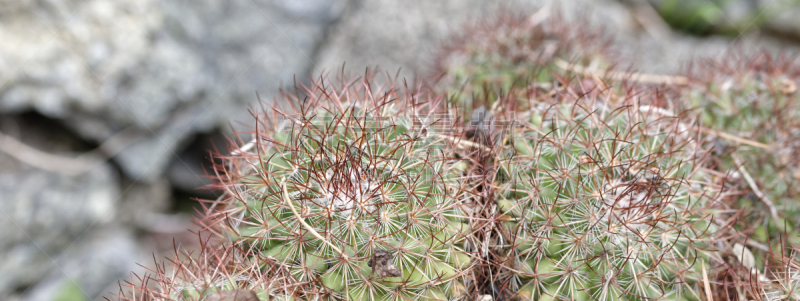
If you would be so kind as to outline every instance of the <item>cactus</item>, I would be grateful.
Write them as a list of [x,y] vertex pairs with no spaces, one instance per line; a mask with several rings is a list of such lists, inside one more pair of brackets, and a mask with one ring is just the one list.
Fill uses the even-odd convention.
[[[449,94],[450,102],[457,104],[459,110],[463,110],[465,118],[471,117],[472,109],[482,105],[491,108],[497,100],[513,94],[524,97],[531,93],[530,89],[542,89],[546,92],[555,87],[557,78],[569,76],[564,71],[564,66],[558,67],[557,63],[575,62],[601,68],[608,68],[613,62],[611,52],[608,48],[609,40],[603,36],[600,30],[587,30],[588,26],[578,21],[569,22],[557,16],[550,16],[551,12],[547,9],[542,9],[532,14],[525,16],[508,13],[500,13],[493,19],[468,26],[463,30],[463,34],[455,37],[444,46],[438,56],[436,68],[434,75],[440,77],[438,83]],[[526,109],[528,105],[523,103],[521,108]]]
[[800,69],[794,59],[761,53],[754,56],[735,56],[720,62],[708,62],[690,73],[694,85],[678,89],[688,108],[695,108],[700,123],[708,135],[709,141],[716,150],[717,164],[720,170],[731,174],[736,183],[748,192],[733,206],[744,209],[752,208],[756,214],[746,214],[741,229],[754,233],[753,237],[764,243],[777,238],[786,231],[788,238],[795,244],[800,243],[791,225],[800,225],[800,207],[796,201],[800,194],[800,188],[796,184],[800,177],[800,144],[795,138],[800,136],[800,103],[797,92],[797,86],[800,82]]
[[[800,243],[798,231],[793,228],[800,222],[800,208],[796,200],[800,193],[796,184],[800,177],[800,145],[794,137],[800,136],[800,103],[797,96],[797,86],[800,82],[800,72],[795,59],[785,56],[775,56],[764,52],[748,55],[732,52],[723,59],[716,61],[702,61],[687,72],[688,85],[669,87],[667,94],[676,100],[675,104],[690,113],[688,119],[694,119],[706,148],[713,149],[710,165],[720,174],[726,174],[727,190],[736,197],[728,198],[717,207],[730,209],[736,214],[726,214],[723,218],[730,219],[732,236],[720,253],[726,263],[723,268],[710,275],[720,285],[713,285],[719,298],[751,298],[771,299],[765,292],[792,291],[784,286],[776,288],[776,283],[786,282],[784,278],[792,272],[788,265],[796,265],[796,259],[780,255]],[[732,245],[749,243],[747,251],[752,260],[746,264],[742,259],[742,246],[733,249]],[[780,267],[774,262],[787,262],[787,266]]]
[[218,212],[210,219],[227,218],[237,240],[288,266],[295,281],[303,283],[298,294],[306,297],[322,295],[335,299],[361,300],[458,298],[463,295],[464,276],[470,265],[470,257],[463,248],[468,225],[461,203],[462,189],[460,185],[463,172],[458,160],[449,156],[454,145],[440,130],[452,128],[447,117],[422,108],[438,106],[434,103],[415,103],[419,95],[408,95],[408,103],[392,88],[383,89],[364,80],[344,84],[337,91],[321,82],[304,91],[304,99],[287,99],[300,104],[293,114],[275,109],[275,116],[282,120],[277,127],[260,127],[256,137],[258,148],[226,158],[229,164],[222,171],[230,181],[223,184],[232,197],[224,210]]
[[711,178],[702,166],[702,157],[690,133],[673,118],[665,118],[657,108],[636,105],[614,108],[601,101],[578,100],[551,105],[540,105],[531,111],[530,119],[510,137],[514,147],[497,155],[495,187],[500,214],[507,216],[503,224],[507,232],[505,262],[508,269],[509,286],[519,299],[611,300],[656,298],[665,300],[698,299],[701,295],[697,289],[698,274],[693,272],[702,264],[708,267],[706,241],[718,226],[709,222],[714,217],[708,209],[716,198],[718,188],[710,184]]
[[[226,197],[208,203],[201,224],[229,247],[204,246],[199,261],[173,259],[175,273],[156,269],[157,288],[133,287],[151,299],[210,300],[242,291],[264,300],[474,300],[490,296],[497,300],[692,300],[796,296],[797,255],[784,255],[797,238],[765,247],[742,237],[743,233],[765,244],[798,224],[795,181],[800,178],[797,140],[800,116],[795,90],[800,74],[792,64],[766,56],[738,59],[749,63],[739,66],[714,66],[676,82],[662,82],[657,89],[631,79],[603,82],[601,73],[557,71],[557,62],[581,60],[607,67],[609,62],[593,55],[607,49],[596,35],[573,36],[562,22],[535,15],[527,19],[502,17],[473,29],[438,62],[446,77],[438,83],[451,97],[440,97],[429,91],[401,92],[391,85],[375,85],[372,76],[331,85],[322,79],[279,98],[280,106],[256,115],[256,125],[250,142],[237,141],[232,152],[217,155],[215,176]],[[476,105],[486,105],[481,116],[460,133],[462,119],[448,114],[452,106],[469,114]],[[737,190],[750,188],[762,201],[753,202]],[[782,251],[750,251],[751,246]]]
[[261,300],[292,300],[290,293],[286,288],[294,285],[286,267],[276,260],[264,256],[256,250],[248,249],[233,245],[216,245],[205,239],[200,239],[199,252],[195,252],[176,246],[168,265],[156,263],[152,274],[142,278],[134,277],[124,285],[120,284],[119,300],[131,301],[152,300],[185,300],[190,301],[215,300],[215,295],[232,294],[240,298],[235,300],[252,300],[253,296]]

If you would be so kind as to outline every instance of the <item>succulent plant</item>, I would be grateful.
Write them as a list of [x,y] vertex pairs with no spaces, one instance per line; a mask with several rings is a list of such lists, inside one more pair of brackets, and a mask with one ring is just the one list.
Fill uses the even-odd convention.
[[557,63],[574,62],[603,69],[612,64],[611,55],[608,48],[609,40],[604,38],[600,30],[590,30],[579,22],[567,22],[547,9],[542,9],[528,16],[510,13],[500,13],[494,18],[468,26],[463,30],[463,34],[454,38],[445,45],[439,55],[434,75],[439,77],[439,85],[445,87],[445,92],[449,94],[450,102],[458,104],[458,109],[465,112],[464,117],[469,118],[473,109],[482,105],[491,108],[496,100],[511,94],[528,94],[528,86],[534,83],[547,92],[555,87],[557,78],[567,76],[563,65],[558,68]]
[[701,153],[687,128],[682,128],[675,118],[665,118],[659,108],[637,105],[615,107],[599,100],[577,100],[548,105],[542,104],[532,109],[529,120],[509,135],[514,147],[499,153],[496,158],[494,181],[497,202],[506,232],[503,250],[510,291],[522,300],[566,299],[575,300],[665,299],[669,300],[700,299],[697,281],[701,265],[709,266],[707,256],[708,239],[718,226],[711,222],[714,216],[708,209],[718,196],[718,188],[713,185],[703,166]]
[[[218,245],[202,239],[195,252],[177,246],[168,264],[157,264],[150,275],[140,278],[134,277],[124,285],[120,285],[119,300],[131,301],[170,300],[229,300],[244,301],[263,300],[292,300],[289,288],[295,284],[289,274],[286,266],[272,258],[268,258],[255,250],[233,245]],[[222,298],[227,295],[231,298]]]
[[755,209],[754,214],[745,214],[741,220],[753,237],[762,243],[767,243],[770,238],[777,238],[786,230],[794,244],[800,243],[792,229],[794,225],[800,224],[800,207],[796,201],[800,194],[800,159],[800,144],[795,137],[800,137],[800,99],[796,89],[800,82],[800,68],[794,59],[760,53],[753,56],[732,55],[724,61],[708,62],[691,72],[692,85],[678,88],[681,99],[698,115],[699,123],[707,134],[708,140],[716,149],[716,158],[718,169],[731,175],[744,190],[752,192],[742,196],[734,206],[743,209]]
[[[797,183],[800,178],[800,145],[794,137],[800,136],[800,102],[797,96],[797,86],[800,82],[800,72],[795,59],[787,56],[776,56],[763,52],[748,56],[732,51],[722,60],[700,62],[687,72],[688,83],[666,88],[671,105],[688,112],[686,120],[696,120],[692,123],[700,133],[698,142],[713,150],[709,162],[715,173],[726,175],[725,184],[727,192],[734,197],[727,198],[717,206],[725,212],[718,217],[730,221],[731,226],[723,231],[728,238],[717,241],[721,247],[718,260],[713,261],[714,271],[709,271],[715,299],[735,299],[744,298],[769,299],[765,292],[770,291],[777,292],[774,284],[787,281],[771,277],[787,277],[790,264],[797,265],[797,258],[781,255],[800,242],[794,226],[800,223],[800,208],[795,201],[800,194]],[[776,262],[788,262],[785,267]],[[744,260],[745,253],[750,259]]]
[[332,299],[367,300],[457,298],[464,295],[465,270],[469,269],[471,256],[463,249],[468,228],[467,217],[461,206],[463,169],[458,159],[451,157],[453,143],[444,132],[452,129],[452,118],[429,109],[437,107],[436,98],[422,104],[418,95],[401,96],[395,89],[374,86],[364,79],[333,88],[321,82],[303,91],[302,98],[286,96],[297,105],[297,110],[290,113],[275,109],[272,116],[277,126],[270,127],[261,119],[252,151],[238,151],[228,158],[224,169],[225,187],[231,197],[225,209],[216,212],[216,218],[228,219],[229,229],[242,243],[288,266],[294,281],[301,283],[296,294],[311,299],[321,296]]

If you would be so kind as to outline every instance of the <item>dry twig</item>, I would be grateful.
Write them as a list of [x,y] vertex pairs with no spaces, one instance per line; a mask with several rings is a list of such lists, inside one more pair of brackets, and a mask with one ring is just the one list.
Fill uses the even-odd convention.
[[769,209],[772,217],[776,223],[776,225],[780,223],[778,218],[777,211],[773,203],[759,188],[749,173],[748,173],[743,164],[743,160],[735,152],[731,156],[737,166],[738,171],[742,174],[748,184],[759,199],[761,199]]
[[484,146],[480,144],[465,140],[456,138],[451,136],[444,135],[438,134],[432,134],[430,135],[434,135],[441,138],[446,139],[452,142],[457,144],[460,148],[466,149],[471,148],[479,148],[487,152],[491,152],[491,148]]
[[747,139],[739,137],[734,135],[719,131],[705,128],[701,127],[697,127],[698,130],[703,133],[713,135],[722,138],[730,140],[743,144],[765,149],[770,149],[771,147],[770,145]]
[[704,285],[704,287],[707,298],[708,301],[713,301],[712,291],[711,290],[705,265],[703,261],[701,261],[701,267]]
[[[725,139],[733,141],[738,143],[752,146],[764,149],[772,149],[771,145],[766,144],[751,140],[743,138],[730,134],[716,130],[706,128],[698,126],[692,128],[694,128],[702,133],[716,136]],[[643,105],[645,106],[640,106],[640,112],[654,112],[660,114],[664,116],[673,117],[677,117],[673,113],[661,108],[647,105]],[[680,126],[686,127],[685,123]]]
[[555,63],[558,67],[568,71],[573,71],[591,77],[600,77],[618,80],[630,81],[649,84],[685,85],[689,84],[689,78],[682,76],[674,76],[651,74],[613,71],[598,72],[590,70],[582,66],[569,63],[559,58],[555,58]]
[[292,203],[288,193],[287,187],[284,179],[281,183],[282,188],[284,201],[288,204],[291,210],[300,223],[313,235],[329,246],[343,257],[346,261],[348,256],[337,247],[321,236],[314,228],[307,224],[300,214],[296,210]]

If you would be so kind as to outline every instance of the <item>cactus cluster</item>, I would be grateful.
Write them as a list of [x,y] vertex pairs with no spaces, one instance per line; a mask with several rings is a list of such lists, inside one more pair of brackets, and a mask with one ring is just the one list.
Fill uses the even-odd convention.
[[591,29],[580,21],[568,22],[556,15],[551,17],[549,10],[541,10],[529,16],[509,13],[504,13],[493,18],[467,26],[461,34],[442,46],[436,62],[436,69],[433,73],[437,78],[437,84],[447,92],[449,101],[457,105],[465,118],[470,118],[472,109],[480,106],[491,107],[499,100],[514,94],[523,95],[532,82],[540,86],[549,86],[557,77],[566,75],[563,64],[560,68],[557,63],[574,62],[604,69],[614,64],[612,52],[608,46],[610,40],[604,36],[601,30]]
[[595,100],[564,104],[542,105],[531,110],[531,118],[511,137],[515,149],[499,155],[496,164],[496,188],[500,213],[509,217],[504,224],[508,234],[506,262],[516,273],[510,273],[511,287],[520,286],[515,296],[523,300],[561,299],[570,300],[591,300],[648,299],[679,300],[683,297],[700,299],[695,272],[704,262],[703,240],[710,237],[718,226],[709,223],[713,216],[708,209],[718,195],[718,188],[710,183],[710,178],[704,169],[701,155],[675,118],[666,118],[650,106],[609,107],[608,103]]
[[[794,284],[785,284],[796,269],[798,260],[794,249],[800,241],[794,226],[800,223],[800,208],[797,202],[800,190],[797,184],[800,179],[800,145],[795,137],[800,137],[800,100],[797,93],[797,86],[800,82],[800,67],[795,58],[763,52],[752,55],[731,52],[727,59],[720,61],[707,61],[697,65],[687,72],[688,85],[668,89],[671,96],[681,100],[679,104],[695,119],[707,149],[712,150],[711,165],[717,172],[726,174],[726,186],[738,190],[737,197],[729,198],[722,207],[735,213],[732,219],[732,234],[737,237],[727,244],[748,243],[750,249],[733,248],[734,252],[726,259],[723,255],[719,267],[715,286],[721,298],[734,298],[738,296],[766,299],[773,298],[777,291],[784,298],[798,298]],[[741,260],[748,256],[753,260]],[[753,277],[758,279],[754,285]]]
[[[788,237],[795,243],[800,243],[791,226],[800,223],[800,206],[796,201],[800,194],[800,187],[796,184],[800,177],[800,142],[795,138],[800,137],[800,101],[798,101],[797,86],[800,82],[800,67],[790,58],[763,53],[752,57],[740,57],[729,62],[706,64],[698,67],[692,74],[694,85],[679,91],[689,107],[694,109],[700,124],[708,129],[709,139],[718,154],[718,163],[722,171],[731,170],[734,178],[748,193],[738,200],[737,208],[755,208],[759,213],[746,220],[756,226],[756,239],[765,244],[769,238],[776,239],[779,233],[786,230],[793,234]],[[769,227],[774,231],[765,231]],[[725,138],[732,136],[736,139]]]
[[[151,274],[128,283],[133,290],[130,294],[121,293],[120,300],[228,300],[223,297],[232,294],[238,300],[250,301],[265,300],[287,300],[292,299],[285,288],[294,285],[286,268],[277,260],[265,256],[256,250],[233,245],[217,245],[206,239],[200,239],[201,245],[197,253],[177,247],[169,265],[156,265]],[[269,278],[263,275],[270,274]]]
[[[257,114],[253,132],[240,132],[230,151],[218,155],[215,177],[225,196],[209,203],[201,224],[227,246],[222,253],[208,245],[204,262],[173,260],[175,273],[158,268],[155,287],[133,286],[140,295],[159,300],[215,300],[224,294],[251,293],[261,300],[551,300],[678,300],[796,298],[798,263],[793,240],[769,241],[792,232],[798,171],[797,148],[799,103],[795,92],[800,68],[787,62],[776,68],[769,56],[736,58],[749,64],[730,69],[720,65],[690,73],[680,81],[655,85],[619,75],[603,80],[604,74],[576,74],[566,67],[554,67],[557,59],[591,65],[590,50],[604,52],[608,45],[595,35],[575,36],[566,34],[566,25],[536,14],[529,18],[500,17],[500,21],[479,26],[482,34],[455,40],[434,89],[400,90],[392,84],[378,85],[372,76],[330,83],[324,78],[280,96],[278,105]],[[464,117],[479,104],[487,105],[478,121]],[[584,45],[587,50],[576,62],[572,45]]]
[[374,87],[361,80],[354,84],[335,91],[320,85],[306,91],[307,98],[298,101],[298,109],[291,113],[280,112],[276,115],[277,127],[261,129],[257,136],[259,147],[229,159],[237,167],[224,169],[233,181],[228,186],[233,196],[227,209],[218,213],[232,218],[230,230],[245,244],[287,265],[294,280],[304,284],[298,291],[305,296],[325,295],[337,299],[360,300],[443,298],[464,295],[463,278],[472,258],[463,250],[468,224],[462,207],[462,165],[451,156],[452,143],[439,137],[441,130],[452,127],[449,115],[426,109],[431,103],[417,104],[410,98],[406,101],[397,100],[398,94],[391,88]]

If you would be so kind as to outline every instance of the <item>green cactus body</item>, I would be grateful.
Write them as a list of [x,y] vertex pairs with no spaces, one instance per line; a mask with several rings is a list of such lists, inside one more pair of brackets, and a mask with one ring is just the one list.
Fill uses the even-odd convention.
[[237,296],[237,300],[249,300],[253,297],[263,300],[276,300],[285,301],[294,300],[292,292],[284,288],[292,286],[287,277],[289,271],[275,259],[266,257],[258,250],[228,244],[214,245],[202,239],[200,247],[194,246],[187,250],[177,245],[170,263],[156,266],[155,273],[145,278],[157,285],[149,287],[145,281],[139,286],[134,284],[132,295],[128,296],[123,292],[118,300],[178,300],[185,301],[226,300],[230,297]]
[[[442,81],[450,96],[449,100],[458,106],[459,110],[464,110],[464,118],[470,119],[472,109],[483,105],[491,108],[497,100],[505,97],[525,99],[533,93],[530,84],[536,83],[547,87],[568,74],[565,63],[574,62],[601,70],[607,69],[613,62],[609,59],[606,41],[598,31],[586,30],[586,26],[577,25],[554,16],[548,16],[547,9],[543,9],[534,16],[521,16],[504,15],[491,22],[480,23],[464,30],[467,34],[452,41],[441,55],[438,62],[436,76],[443,75]],[[528,103],[519,103],[520,108],[527,109]]]
[[[753,185],[746,182],[744,172],[748,173],[764,196],[760,197],[755,193],[742,195],[739,206],[746,209],[751,207],[767,214],[752,214],[741,220],[746,228],[759,222],[758,218],[766,215],[769,220],[763,223],[769,225],[769,239],[777,239],[784,233],[797,244],[800,240],[791,225],[800,224],[800,206],[796,200],[800,194],[800,186],[796,184],[800,179],[800,144],[796,139],[800,134],[800,98],[796,88],[800,83],[800,69],[794,60],[763,54],[725,62],[735,66],[724,66],[720,63],[711,65],[697,75],[696,84],[680,91],[689,108],[695,108],[701,125],[709,131],[714,143],[712,147],[716,148],[721,171],[730,173],[745,185],[744,190],[754,191]],[[763,199],[770,200],[777,209],[765,208]],[[788,227],[784,228],[782,221],[785,217]]]
[[[230,291],[236,290],[249,281],[241,277],[233,277],[227,279],[219,278],[210,282],[199,282],[193,285],[185,285],[179,288],[166,300],[206,300],[211,295],[217,292]],[[261,300],[273,300],[288,301],[293,299],[291,297],[283,296],[274,296],[270,295],[271,289],[261,286],[246,285],[251,290],[255,292],[257,297]]]
[[507,150],[498,166],[498,177],[506,180],[497,188],[502,192],[500,209],[518,220],[509,231],[515,238],[516,264],[521,266],[518,280],[526,296],[533,296],[535,288],[543,288],[541,297],[554,296],[566,299],[583,300],[589,297],[606,300],[661,298],[669,299],[674,289],[682,285],[680,280],[692,269],[700,239],[706,235],[696,224],[711,217],[702,215],[712,194],[711,187],[705,185],[704,173],[685,137],[675,131],[675,125],[654,114],[634,108],[610,109],[601,104],[589,101],[534,109],[532,119],[543,120],[540,126],[532,126],[514,135],[514,148]]
[[[352,102],[340,107],[321,102],[316,106],[298,115],[288,117],[284,128],[265,138],[269,143],[252,162],[252,170],[242,178],[234,212],[239,212],[237,232],[239,239],[290,267],[296,280],[307,285],[312,292],[329,292],[335,298],[359,300],[388,300],[410,295],[417,299],[439,299],[454,298],[452,287],[470,266],[470,258],[463,248],[468,225],[459,201],[461,174],[457,160],[448,157],[447,147],[442,138],[427,131],[437,126],[418,121],[420,117],[383,105],[375,107],[365,102]],[[377,250],[386,250],[392,254],[391,262],[402,275],[398,277],[382,277],[375,267],[368,264]]]

